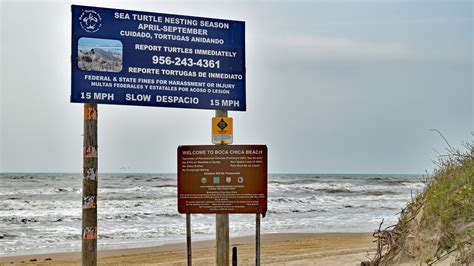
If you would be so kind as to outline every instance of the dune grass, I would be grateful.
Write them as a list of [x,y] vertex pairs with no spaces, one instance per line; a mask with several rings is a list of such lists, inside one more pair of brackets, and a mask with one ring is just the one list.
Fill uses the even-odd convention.
[[460,162],[454,163],[451,161],[447,162],[438,172],[423,194],[424,208],[422,219],[423,225],[427,228],[432,228],[438,232],[442,232],[436,253],[426,258],[425,262],[429,263],[438,259],[443,255],[455,249],[459,250],[459,261],[464,263],[468,262],[470,254],[466,254],[466,245],[474,245],[474,158],[466,156]]
[[379,228],[374,234],[378,243],[378,250],[375,258],[371,261],[371,265],[390,265],[404,262],[431,265],[443,260],[450,259],[462,264],[474,263],[474,146],[467,142],[463,151],[453,149],[448,143],[448,155],[440,155],[439,160],[436,162],[438,166],[432,177],[427,180],[425,190],[410,202],[402,211],[398,223],[383,230]]

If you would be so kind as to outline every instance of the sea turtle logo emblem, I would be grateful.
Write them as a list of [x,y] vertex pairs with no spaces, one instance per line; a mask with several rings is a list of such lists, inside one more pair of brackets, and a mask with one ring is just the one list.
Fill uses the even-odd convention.
[[99,13],[94,10],[84,10],[80,16],[79,19],[80,24],[81,28],[87,32],[92,33],[94,33],[98,31],[102,25],[102,19]]

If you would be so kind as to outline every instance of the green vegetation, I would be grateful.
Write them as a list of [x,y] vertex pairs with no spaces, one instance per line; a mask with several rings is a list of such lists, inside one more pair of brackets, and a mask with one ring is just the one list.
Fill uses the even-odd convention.
[[423,193],[419,195],[402,210],[398,224],[389,227],[384,230],[379,229],[374,234],[378,242],[378,252],[370,264],[375,265],[389,265],[402,263],[425,264],[431,265],[440,262],[465,264],[470,265],[474,262],[474,146],[466,144],[466,152],[461,152],[449,146],[448,155],[439,157],[438,168],[431,179],[427,181],[427,185]]
[[425,210],[423,214],[424,220],[429,224],[434,225],[439,222],[442,228],[450,231],[455,229],[456,224],[472,221],[474,216],[474,158],[466,158],[461,165],[449,165],[438,173],[435,179],[427,189],[425,193]]
[[425,227],[432,228],[441,233],[437,250],[433,256],[427,258],[427,263],[438,260],[444,255],[448,254],[455,249],[459,252],[458,257],[458,261],[462,263],[468,263],[469,257],[473,255],[469,251],[474,243],[474,158],[466,156],[461,161],[457,162],[450,160],[444,163],[442,168],[437,172],[435,177],[424,192],[424,210],[422,218]]

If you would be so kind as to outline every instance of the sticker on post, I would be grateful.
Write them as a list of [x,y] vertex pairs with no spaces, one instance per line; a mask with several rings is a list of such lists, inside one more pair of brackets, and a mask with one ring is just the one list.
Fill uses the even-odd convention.
[[90,147],[84,148],[84,157],[87,158],[96,158],[97,156],[97,148],[93,146],[88,146]]
[[212,143],[215,144],[232,144],[233,142],[233,119],[229,117],[213,117],[212,120]]
[[97,180],[97,173],[95,168],[84,168],[83,173],[84,178],[87,180],[93,181]]
[[82,234],[82,238],[85,240],[92,240],[97,239],[97,227],[84,227],[83,230]]
[[84,109],[84,119],[87,120],[97,120],[97,106],[85,106]]
[[97,205],[96,202],[96,196],[85,196],[87,197],[83,197],[83,209],[95,209]]

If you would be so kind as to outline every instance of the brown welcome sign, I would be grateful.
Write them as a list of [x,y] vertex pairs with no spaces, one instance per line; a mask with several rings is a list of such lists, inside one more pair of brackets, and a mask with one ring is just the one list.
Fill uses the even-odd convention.
[[196,146],[179,146],[178,151],[178,212],[183,213],[216,213],[220,214],[231,213],[260,213],[265,214],[267,210],[267,147],[263,145],[198,145]]

